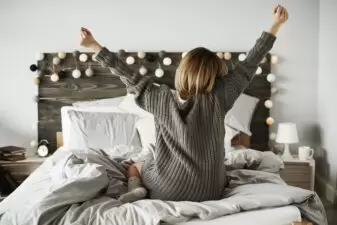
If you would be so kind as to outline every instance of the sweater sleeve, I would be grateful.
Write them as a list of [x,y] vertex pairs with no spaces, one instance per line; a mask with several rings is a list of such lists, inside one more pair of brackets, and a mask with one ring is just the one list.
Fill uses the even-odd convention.
[[143,76],[129,68],[123,61],[119,59],[115,53],[111,52],[106,48],[104,47],[96,56],[97,61],[103,66],[109,68],[113,75],[119,76],[121,80],[126,86],[127,92],[135,95],[135,100],[138,105],[145,110],[155,115],[156,108],[158,108],[158,103],[160,100],[161,92],[165,92],[168,90],[162,86],[155,85],[152,78],[148,76]]
[[271,49],[276,39],[274,35],[267,32],[263,32],[261,36],[257,40],[254,46],[248,53],[244,61],[240,62],[235,66],[233,70],[229,72],[230,73],[226,75],[220,80],[224,83],[222,84],[225,100],[225,110],[227,111],[231,109],[234,103],[241,93],[247,88],[254,77],[259,64],[265,56]]

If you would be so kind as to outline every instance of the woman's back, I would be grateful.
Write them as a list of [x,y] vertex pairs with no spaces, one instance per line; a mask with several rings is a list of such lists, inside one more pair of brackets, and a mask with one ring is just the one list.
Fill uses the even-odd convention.
[[192,100],[186,102],[181,105],[176,101],[173,95],[169,91],[162,95],[163,100],[167,103],[161,107],[160,117],[156,117],[156,135],[155,160],[149,160],[147,164],[143,165],[142,171],[143,181],[145,185],[150,191],[150,198],[169,200],[178,200],[201,201],[217,199],[221,198],[223,189],[225,185],[224,154],[223,142],[224,138],[224,108],[221,101],[216,93],[199,95]]

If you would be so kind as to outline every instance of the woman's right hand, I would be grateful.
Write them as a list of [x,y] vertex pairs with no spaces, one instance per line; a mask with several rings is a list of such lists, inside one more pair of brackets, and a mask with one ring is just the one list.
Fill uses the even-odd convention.
[[288,19],[288,13],[286,8],[280,5],[277,5],[274,10],[274,17],[273,15],[274,21],[274,25],[281,25],[287,21]]
[[95,39],[90,31],[86,28],[84,28],[82,27],[80,32],[81,36],[81,40],[80,45],[88,48],[97,53],[98,52],[102,49],[102,47]]

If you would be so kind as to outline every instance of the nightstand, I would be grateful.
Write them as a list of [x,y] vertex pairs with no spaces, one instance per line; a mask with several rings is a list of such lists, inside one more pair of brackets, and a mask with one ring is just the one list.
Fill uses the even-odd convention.
[[32,157],[27,157],[27,159],[19,161],[6,161],[0,160],[0,167],[1,167],[10,173],[15,180],[20,184],[21,183],[39,166],[43,163],[46,158]]
[[289,185],[299,187],[305,189],[314,191],[315,175],[315,161],[314,159],[306,160],[299,160],[295,155],[294,160],[285,160],[284,163],[284,169],[281,170],[280,174],[282,179]]

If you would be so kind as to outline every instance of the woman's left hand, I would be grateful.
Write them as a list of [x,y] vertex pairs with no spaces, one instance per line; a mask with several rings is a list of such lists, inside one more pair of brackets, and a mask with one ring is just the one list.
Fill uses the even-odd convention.
[[81,40],[80,45],[85,47],[89,48],[95,52],[99,52],[102,48],[100,44],[96,41],[91,32],[86,28],[83,28],[82,26],[80,34],[81,36]]

